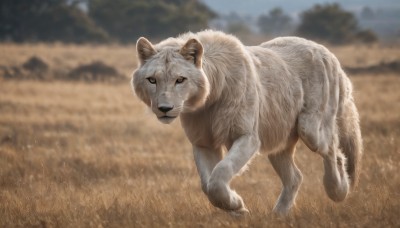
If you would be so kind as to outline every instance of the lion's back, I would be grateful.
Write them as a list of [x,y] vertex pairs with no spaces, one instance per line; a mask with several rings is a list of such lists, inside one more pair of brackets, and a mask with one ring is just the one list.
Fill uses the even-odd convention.
[[297,37],[279,37],[267,42],[261,44],[260,46],[268,49],[278,54],[290,67],[291,71],[296,73],[303,77],[311,77],[309,76],[324,69],[329,70],[334,70],[341,69],[338,61],[336,57],[325,47],[312,41]]
[[317,88],[330,88],[338,86],[340,91],[339,98],[345,98],[349,94],[344,92],[347,90],[351,90],[351,85],[336,56],[325,47],[312,41],[297,37],[280,37],[264,43],[260,45],[262,47],[272,51],[278,55],[288,66],[291,72],[301,78],[303,88],[305,93],[312,93]]

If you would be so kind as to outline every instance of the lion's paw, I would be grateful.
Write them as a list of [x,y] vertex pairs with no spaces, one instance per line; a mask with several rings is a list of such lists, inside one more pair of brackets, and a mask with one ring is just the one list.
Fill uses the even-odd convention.
[[228,212],[231,216],[236,217],[243,217],[249,215],[250,215],[250,211],[245,207],[243,207],[237,210],[232,210]]

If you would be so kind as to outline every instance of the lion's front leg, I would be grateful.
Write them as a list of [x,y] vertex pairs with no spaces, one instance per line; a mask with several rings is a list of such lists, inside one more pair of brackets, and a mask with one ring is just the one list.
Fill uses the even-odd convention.
[[221,148],[213,149],[197,146],[193,146],[193,150],[194,158],[196,165],[201,181],[201,186],[204,193],[207,194],[207,185],[212,171],[217,163],[222,160],[223,156],[223,151],[221,146]]
[[207,185],[207,194],[210,201],[215,206],[228,211],[241,214],[248,211],[245,206],[241,197],[233,190],[229,186],[231,179],[240,172],[240,171],[249,161],[258,150],[260,145],[260,142],[257,135],[244,135],[235,140],[227,155],[215,167],[212,172]]

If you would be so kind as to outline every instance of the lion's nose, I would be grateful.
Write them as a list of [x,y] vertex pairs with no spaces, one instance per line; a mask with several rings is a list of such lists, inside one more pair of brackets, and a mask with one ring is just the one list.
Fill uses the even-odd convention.
[[164,106],[159,106],[158,109],[162,112],[166,113],[174,108],[172,107],[174,106],[168,106],[162,105]]

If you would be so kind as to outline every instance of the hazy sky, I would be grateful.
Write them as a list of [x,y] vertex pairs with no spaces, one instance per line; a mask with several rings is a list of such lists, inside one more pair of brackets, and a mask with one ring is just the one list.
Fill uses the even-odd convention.
[[240,14],[244,14],[257,16],[260,14],[269,12],[269,10],[276,7],[280,7],[286,12],[292,15],[295,15],[305,10],[310,8],[314,5],[318,3],[322,4],[325,3],[331,3],[336,2],[340,4],[345,9],[353,11],[357,11],[361,9],[365,6],[368,6],[372,8],[382,8],[387,9],[400,8],[400,0],[339,0],[335,1],[313,0],[203,0],[206,4],[219,13],[226,14],[232,12],[236,12]]

